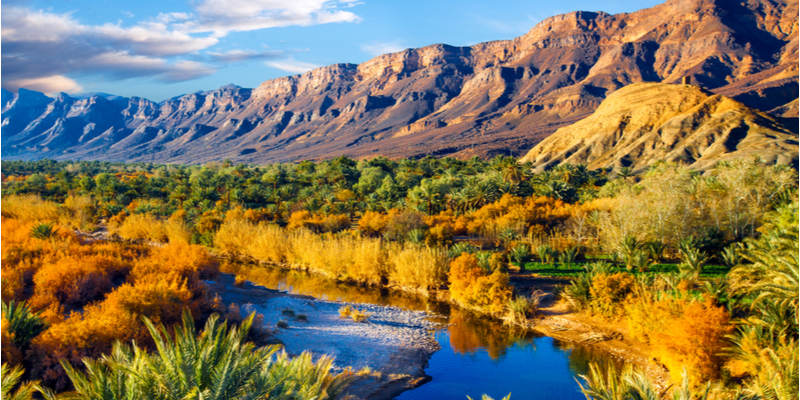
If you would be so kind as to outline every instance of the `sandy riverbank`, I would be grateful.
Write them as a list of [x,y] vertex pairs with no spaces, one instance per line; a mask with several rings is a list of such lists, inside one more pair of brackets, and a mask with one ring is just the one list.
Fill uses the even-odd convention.
[[534,331],[559,340],[587,345],[603,350],[619,361],[631,364],[638,368],[643,369],[660,390],[666,390],[670,385],[669,371],[649,356],[650,349],[644,344],[628,339],[627,326],[616,321],[606,321],[584,313],[573,312],[565,300],[557,300],[553,293],[557,286],[569,284],[570,280],[535,276],[529,273],[513,273],[511,277],[511,282],[520,293],[530,293],[537,289],[547,294],[537,313],[533,326]]

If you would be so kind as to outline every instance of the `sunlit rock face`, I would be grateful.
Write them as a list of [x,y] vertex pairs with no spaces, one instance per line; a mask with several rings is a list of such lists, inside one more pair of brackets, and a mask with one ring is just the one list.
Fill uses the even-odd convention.
[[798,136],[778,122],[775,117],[748,107],[728,97],[714,94],[696,86],[655,83],[636,83],[612,93],[592,115],[572,125],[558,130],[531,150],[521,161],[532,161],[536,169],[546,169],[562,163],[587,164],[590,169],[627,167],[640,171],[659,161],[680,162],[699,170],[712,168],[719,162],[760,156],[764,162],[797,165],[798,157]]
[[630,14],[575,12],[546,19],[520,38],[461,47],[439,44],[380,56],[361,64],[335,64],[297,75],[270,80],[251,90],[231,85],[214,90],[189,94],[158,103],[143,99],[98,95],[78,99],[63,95],[51,99],[35,92],[2,93],[2,155],[8,159],[87,159],[197,163],[229,158],[237,162],[269,162],[349,156],[366,157],[380,154],[392,157],[435,155],[463,157],[524,154],[555,131],[591,115],[606,97],[629,84],[641,82],[677,83],[687,76],[710,93],[725,95],[753,109],[768,112],[774,109],[777,124],[796,124],[798,88],[798,1],[675,0]]

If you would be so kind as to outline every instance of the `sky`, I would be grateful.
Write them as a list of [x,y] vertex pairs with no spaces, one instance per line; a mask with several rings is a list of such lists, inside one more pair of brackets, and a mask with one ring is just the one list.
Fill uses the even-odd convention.
[[50,94],[101,92],[129,97],[136,96],[158,101],[196,91],[211,90],[229,84],[252,88],[269,79],[302,73],[317,67],[338,63],[361,63],[381,54],[440,43],[466,47],[484,41],[511,39],[524,34],[545,18],[576,10],[616,13],[636,11],[663,2],[654,0],[619,0],[599,1],[577,0],[482,0],[145,0],[123,1],[95,0],[2,0],[1,87],[16,93],[20,87]]

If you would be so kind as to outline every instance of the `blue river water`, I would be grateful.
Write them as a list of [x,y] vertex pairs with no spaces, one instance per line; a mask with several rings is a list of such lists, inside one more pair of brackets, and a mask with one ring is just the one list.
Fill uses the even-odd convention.
[[584,373],[586,363],[578,359],[578,370],[569,362],[572,350],[561,348],[556,340],[548,337],[535,337],[519,340],[505,348],[502,354],[493,356],[487,348],[477,348],[467,352],[459,351],[450,344],[450,332],[443,330],[434,334],[443,349],[433,354],[425,371],[432,377],[431,381],[415,389],[403,393],[397,400],[426,399],[456,399],[463,400],[469,396],[477,400],[482,394],[486,394],[498,400],[511,393],[511,400],[528,399],[584,399],[575,377],[578,372]]
[[[433,333],[442,348],[432,355],[425,370],[432,379],[415,389],[402,393],[397,400],[423,399],[427,400],[452,399],[466,400],[467,396],[479,400],[484,393],[498,400],[511,393],[511,400],[536,399],[586,399],[581,392],[576,377],[587,372],[589,362],[604,364],[611,359],[608,355],[591,347],[562,342],[552,338],[510,328],[495,320],[474,314],[442,302],[383,289],[353,286],[301,272],[259,267],[256,274],[252,267],[248,267],[247,280],[266,287],[328,300],[375,304],[427,311],[444,317],[436,319],[447,326]],[[231,272],[237,272],[236,266],[224,268]]]

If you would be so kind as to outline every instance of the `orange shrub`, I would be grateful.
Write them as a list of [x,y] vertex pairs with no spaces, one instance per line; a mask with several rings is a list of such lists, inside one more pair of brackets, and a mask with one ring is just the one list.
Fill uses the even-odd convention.
[[370,211],[366,211],[362,216],[358,224],[358,229],[365,235],[374,237],[379,236],[384,232],[389,219],[388,215],[377,212]]
[[478,264],[478,258],[472,254],[463,254],[451,262],[449,276],[451,298],[463,306],[477,309],[495,314],[503,312],[511,296],[511,290],[508,286],[508,275],[500,271],[496,271],[488,275]]
[[[186,283],[178,280],[165,280],[155,276],[150,276],[144,280],[139,282],[134,285],[124,284],[109,294],[107,298],[102,304],[103,313],[108,316],[123,315],[146,316],[156,324],[163,323],[168,326],[180,320],[183,308],[190,309],[193,315],[200,315],[200,311],[206,306],[204,297],[196,295],[188,289]],[[143,325],[138,325],[130,335],[139,342],[149,342],[149,336]]]
[[336,214],[332,215],[329,215],[324,218],[322,222],[323,230],[326,232],[338,232],[347,229],[352,225],[350,219],[347,215],[341,214]]
[[[125,342],[132,340],[149,345],[150,339],[140,316],[146,316],[155,322],[169,325],[179,320],[183,309],[187,308],[195,315],[201,315],[213,306],[199,281],[216,273],[218,266],[202,246],[183,244],[172,244],[155,250],[134,262],[129,281],[107,295],[105,301],[87,305],[82,313],[71,313],[68,318],[63,318],[57,302],[51,303],[44,316],[52,326],[33,341],[29,356],[34,366],[33,373],[58,390],[64,389],[68,382],[58,359],[64,359],[78,368],[83,357],[96,357],[111,350],[113,343],[118,340]],[[85,257],[90,260],[108,260],[100,255]],[[89,269],[101,263],[87,263]],[[67,271],[81,270],[71,266]],[[73,258],[65,258],[67,263],[73,262]],[[109,266],[106,271],[114,270]]]
[[243,213],[243,218],[251,222],[252,223],[256,224],[260,222],[264,222],[269,220],[269,213],[261,209],[248,209]]
[[472,234],[492,234],[506,228],[529,230],[533,225],[541,225],[548,232],[569,218],[577,206],[573,206],[558,200],[547,197],[530,197],[525,199],[508,194],[504,194],[498,201],[484,206],[474,212],[467,224],[467,230]]
[[241,206],[236,206],[225,213],[225,220],[244,219],[244,208]]
[[627,301],[624,307],[630,335],[635,339],[647,343],[651,342],[652,335],[659,332],[663,332],[672,321],[680,317],[686,304],[686,298],[676,298],[672,296],[666,296],[655,301],[648,297],[642,297],[632,298]]
[[129,341],[137,330],[136,325],[142,323],[133,315],[112,315],[105,313],[101,305],[88,305],[82,314],[74,312],[62,322],[51,325],[47,330],[35,338],[31,344],[31,350],[27,357],[36,362],[30,362],[32,375],[39,377],[47,385],[57,390],[63,390],[68,387],[69,380],[59,362],[63,359],[78,368],[82,365],[82,359],[88,357],[97,357],[104,353],[108,354],[116,340]]
[[317,214],[313,214],[306,210],[293,212],[290,217],[287,228],[290,230],[296,230],[305,229],[316,233],[327,232],[337,232],[346,229],[350,227],[350,220],[348,216],[343,214],[333,214],[324,216]]
[[112,283],[108,271],[115,271],[124,268],[116,259],[101,255],[79,257],[65,257],[52,264],[46,264],[34,275],[35,294],[31,302],[33,309],[41,309],[47,307],[50,303],[57,302],[72,307],[80,307],[88,303],[99,299],[111,289]]
[[679,383],[685,366],[693,383],[697,384],[719,378],[720,369],[723,363],[720,353],[728,344],[726,336],[733,331],[728,311],[723,307],[714,305],[712,299],[701,302],[692,302],[686,305],[681,316],[669,322],[663,332],[653,334],[653,353],[670,371],[673,382]]
[[149,274],[165,280],[178,280],[185,279],[192,290],[198,287],[200,279],[207,279],[216,275],[219,267],[217,262],[210,256],[205,248],[199,245],[195,245],[176,243],[154,249],[150,256],[136,261],[131,272],[132,281],[136,283],[146,279]]
[[288,222],[287,229],[292,230],[306,229],[313,231],[318,231],[319,226],[312,213],[306,210],[298,211],[292,213],[290,217]]
[[619,314],[623,311],[622,303],[632,292],[635,286],[635,281],[631,274],[621,272],[613,274],[599,274],[593,277],[590,292],[591,299],[590,306],[593,312],[606,317],[612,317]]
[[452,227],[448,222],[444,224],[435,226],[429,229],[426,234],[425,240],[427,245],[432,246],[444,246],[451,245],[454,234]]
[[218,229],[223,222],[223,217],[221,212],[215,209],[216,210],[207,211],[202,214],[200,218],[196,221],[195,228],[198,233],[202,234],[215,231]]

